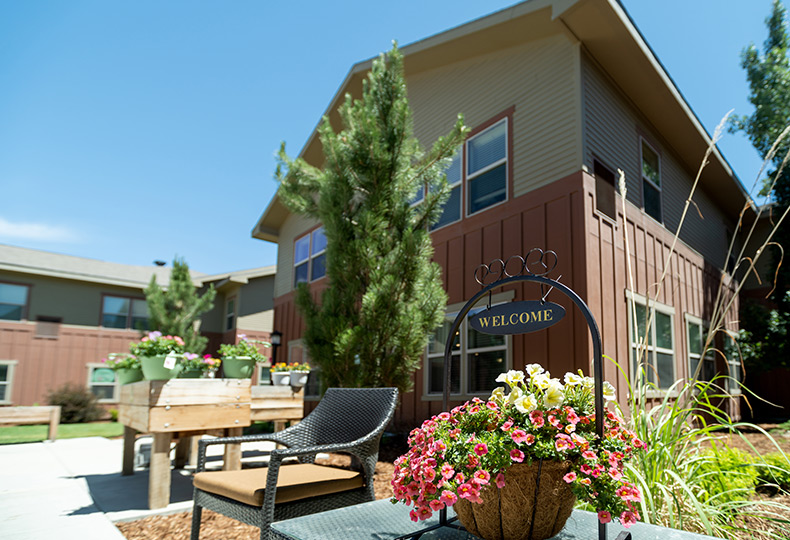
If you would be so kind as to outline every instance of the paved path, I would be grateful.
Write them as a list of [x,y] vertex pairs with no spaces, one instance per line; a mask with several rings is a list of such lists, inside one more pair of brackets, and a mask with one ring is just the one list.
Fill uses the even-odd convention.
[[[116,521],[128,521],[154,514],[164,514],[192,510],[192,484],[190,471],[171,471],[171,504],[165,509],[147,510],[148,469],[138,468],[133,476],[120,476],[123,440],[111,440],[97,437],[13,445],[0,445],[0,540],[122,540],[123,536],[112,523]],[[209,458],[214,466],[221,467],[221,457]],[[255,449],[244,446],[244,455],[256,454]]]

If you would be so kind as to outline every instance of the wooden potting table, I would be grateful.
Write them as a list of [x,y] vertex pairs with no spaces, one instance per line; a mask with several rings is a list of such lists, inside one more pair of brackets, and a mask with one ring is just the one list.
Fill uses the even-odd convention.
[[[150,433],[153,437],[150,462],[148,498],[149,509],[162,508],[170,503],[170,447],[173,440],[178,440],[175,459],[176,467],[183,467],[193,447],[192,437],[208,433],[220,435],[235,436],[241,435],[242,428],[251,424],[251,392],[249,379],[173,379],[158,381],[142,381],[122,386],[119,407],[119,420],[124,426],[124,441],[122,475],[134,474],[134,448],[137,432]],[[239,444],[225,446],[224,467],[227,471],[240,469],[241,451]]]

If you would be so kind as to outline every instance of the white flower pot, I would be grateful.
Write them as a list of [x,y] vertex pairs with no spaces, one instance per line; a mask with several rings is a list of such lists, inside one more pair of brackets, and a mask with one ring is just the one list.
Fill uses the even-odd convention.
[[284,386],[290,384],[290,372],[284,371],[278,372],[272,372],[271,375],[272,380],[272,384],[276,386]]
[[293,387],[302,387],[306,385],[310,371],[290,371],[290,385]]

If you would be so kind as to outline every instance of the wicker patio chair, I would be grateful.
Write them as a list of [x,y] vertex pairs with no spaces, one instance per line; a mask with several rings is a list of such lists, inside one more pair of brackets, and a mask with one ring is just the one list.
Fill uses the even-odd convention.
[[[381,435],[394,414],[398,395],[397,388],[329,388],[314,410],[298,424],[277,433],[201,440],[199,444],[197,470],[194,480],[194,504],[192,521],[191,540],[199,540],[202,508],[206,508],[261,529],[261,540],[268,540],[276,536],[269,526],[272,522],[374,500],[373,478]],[[233,471],[205,471],[206,450],[209,445],[250,442],[254,441],[273,441],[287,447],[270,451],[268,467]],[[318,452],[329,453],[349,453],[358,470],[348,470],[314,464],[315,456]],[[298,457],[297,464],[282,464],[283,458]]]

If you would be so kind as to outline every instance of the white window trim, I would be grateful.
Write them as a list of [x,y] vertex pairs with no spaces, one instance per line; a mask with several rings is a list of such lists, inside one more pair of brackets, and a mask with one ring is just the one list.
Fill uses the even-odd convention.
[[[460,367],[460,383],[461,393],[450,393],[451,399],[465,401],[475,397],[488,397],[491,393],[472,393],[466,392],[468,385],[468,367],[466,357],[468,353],[467,344],[468,318],[476,309],[487,304],[488,297],[480,299],[468,314],[460,328],[461,334]],[[430,360],[436,358],[444,358],[444,350],[440,353],[430,353],[426,345],[424,360],[423,394],[422,399],[426,401],[434,401],[443,399],[443,393],[431,393],[429,376]],[[512,369],[512,335],[505,335],[505,343],[504,348],[506,357],[503,372]],[[516,292],[511,290],[492,295],[491,302],[494,305],[512,301]],[[445,314],[454,321],[460,311],[467,302],[447,306]],[[497,350],[503,350],[503,346],[495,346],[473,349],[474,352],[487,352]]]
[[[633,371],[633,365],[632,352],[634,348],[640,346],[642,342],[637,342],[634,338],[634,304],[639,304],[671,317],[672,337],[672,349],[660,348],[654,345],[650,346],[650,339],[645,343],[646,354],[655,353],[671,354],[673,361],[673,379],[669,386],[677,380],[678,372],[678,366],[677,343],[675,321],[675,308],[656,301],[626,289],[628,321],[628,336],[629,340],[628,355],[628,371],[631,381],[636,381],[636,375]],[[647,398],[677,395],[677,391],[670,392],[666,389],[649,389],[646,393]],[[655,317],[652,317],[651,332],[655,338]]]
[[710,350],[703,350],[702,354],[692,353],[691,348],[689,325],[696,325],[700,327],[700,333],[702,340],[701,347],[704,348],[706,335],[709,330],[709,325],[701,319],[688,313],[684,313],[684,325],[686,344],[686,361],[688,372],[688,380],[691,381],[694,374],[691,362],[692,357],[704,362],[710,361],[713,362],[713,371],[715,376],[715,359]]
[[647,145],[655,154],[658,160],[658,173],[660,181],[663,185],[662,176],[662,172],[661,155],[652,144],[643,137],[640,137],[639,156],[640,154],[639,168],[640,176],[643,182],[646,181],[658,191],[658,193],[660,204],[660,213],[661,219],[658,220],[647,212],[645,208],[645,196],[643,184],[640,187],[642,198],[642,209],[643,213],[655,221],[663,224],[665,216],[663,200],[663,189],[661,185],[656,185],[653,181],[642,174],[643,170],[643,162],[644,158],[643,151],[643,145]]
[[[116,373],[114,373],[115,376],[113,384],[108,383],[98,384],[98,386],[112,386],[113,390],[113,395],[112,399],[98,399],[97,403],[117,403],[119,400],[119,386]],[[86,363],[87,371],[87,380],[86,385],[88,390],[92,392],[92,387],[98,383],[92,382],[92,373],[95,368],[107,368],[107,365],[102,363]]]
[[[294,247],[294,252],[292,268],[292,276],[291,283],[294,290],[299,284],[295,283],[296,275],[296,267],[307,263],[307,281],[298,283],[312,283],[326,277],[326,273],[320,277],[313,280],[312,273],[313,260],[326,252],[326,247],[322,250],[314,254],[312,252],[313,234],[317,231],[325,227],[321,225],[295,238],[293,243]],[[307,258],[297,262],[296,257],[296,243],[307,237]]]
[[[263,362],[257,363],[257,385],[262,386],[268,386],[270,383],[271,376],[270,378],[271,359],[270,358]],[[267,374],[267,377],[264,383],[264,374]]]
[[[477,133],[467,139],[464,144],[464,150],[462,166],[462,204],[464,209],[463,216],[468,217],[479,214],[501,205],[507,203],[509,199],[509,152],[510,140],[509,120],[508,115],[504,117]],[[471,141],[502,123],[505,123],[505,157],[477,171],[471,175],[468,172],[468,145]],[[469,212],[469,207],[470,191],[469,185],[472,180],[505,163],[505,198],[499,202],[472,213]]]
[[0,404],[13,404],[13,385],[16,366],[19,362],[16,360],[0,360],[0,365],[4,365],[8,366],[7,377],[6,381],[2,382],[6,389],[5,395],[4,399],[0,400]]

